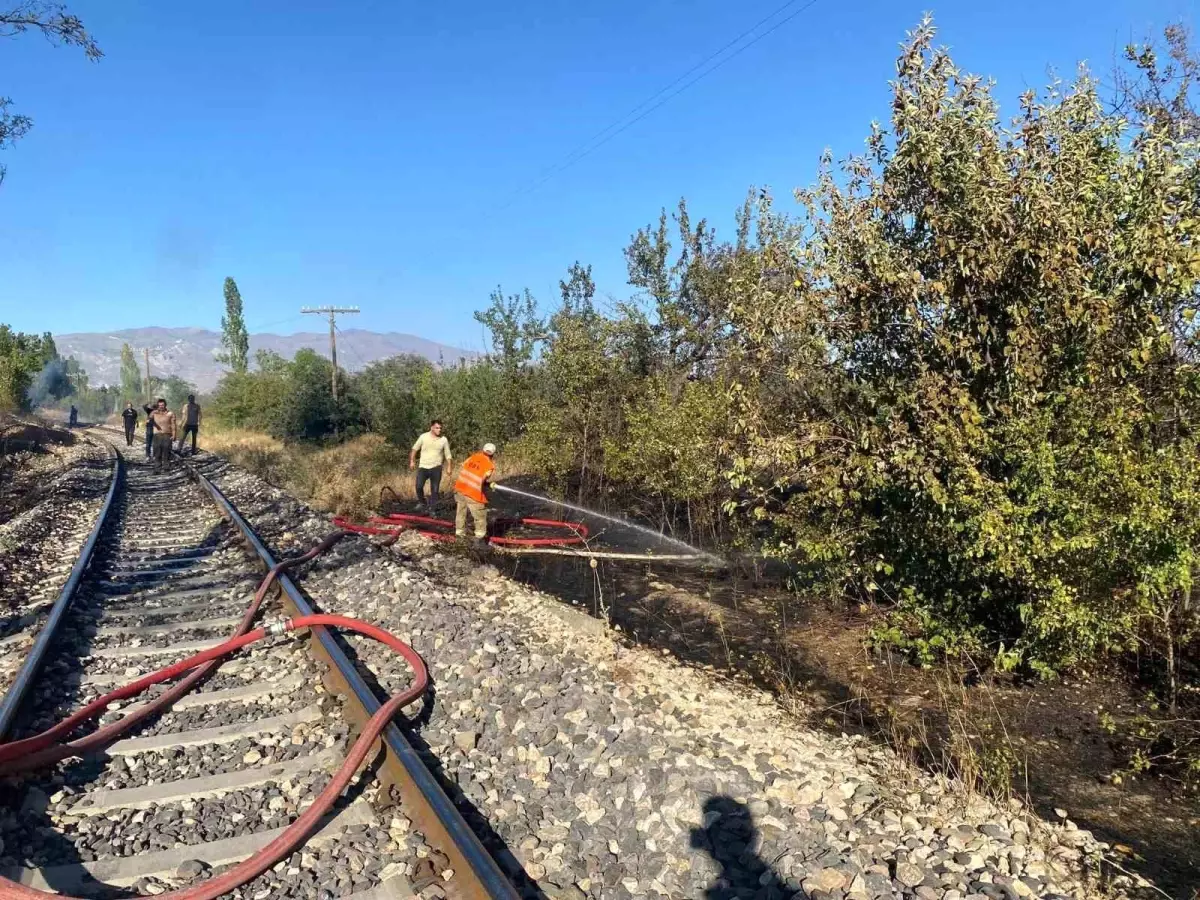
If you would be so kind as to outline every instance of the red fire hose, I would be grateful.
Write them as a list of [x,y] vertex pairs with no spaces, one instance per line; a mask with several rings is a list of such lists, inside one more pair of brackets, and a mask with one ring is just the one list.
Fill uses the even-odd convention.
[[[220,661],[247,645],[265,637],[314,626],[341,627],[382,642],[400,654],[414,671],[413,684],[384,703],[368,722],[336,773],[314,802],[279,837],[234,868],[199,885],[162,894],[163,900],[213,900],[263,873],[301,846],[345,789],[381,732],[400,709],[419,698],[428,687],[428,673],[422,658],[411,647],[379,627],[347,617],[322,614],[303,616],[246,632],[247,626],[280,571],[313,557],[341,539],[343,531],[329,536],[304,556],[278,563],[265,578],[235,635],[222,644],[165,667],[98,698],[43,733],[21,740],[0,745],[0,762],[7,765],[6,772],[25,771],[104,745],[151,713],[168,705],[203,675],[220,665]],[[70,744],[57,742],[81,724],[101,713],[114,701],[136,696],[147,688],[191,670],[195,670],[167,692],[118,721]],[[52,895],[0,878],[0,900],[43,900]]]
[[[412,530],[430,539],[447,542],[455,540],[453,522],[423,515],[403,514],[392,514],[384,516],[371,516],[363,523],[354,523],[343,517],[334,517],[334,524],[346,531],[376,535],[396,535],[405,530]],[[489,543],[496,546],[567,546],[585,543],[589,533],[588,528],[583,523],[525,517],[519,517],[514,519],[502,519],[496,524],[547,529],[559,529],[569,533],[552,537],[521,538],[501,536],[493,536],[488,539]]]

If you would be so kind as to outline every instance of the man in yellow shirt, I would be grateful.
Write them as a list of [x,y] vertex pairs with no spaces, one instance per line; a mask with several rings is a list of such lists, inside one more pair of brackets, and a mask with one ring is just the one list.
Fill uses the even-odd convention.
[[416,468],[416,492],[418,500],[421,504],[426,504],[424,489],[427,482],[430,487],[430,495],[427,508],[432,512],[438,500],[440,491],[440,483],[444,469],[453,461],[448,440],[442,433],[443,427],[440,420],[433,420],[428,431],[420,435],[411,450],[409,464],[410,470]]

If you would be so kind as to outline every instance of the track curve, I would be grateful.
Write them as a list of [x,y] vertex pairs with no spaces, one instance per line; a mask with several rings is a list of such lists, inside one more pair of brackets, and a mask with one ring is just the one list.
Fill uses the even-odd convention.
[[[166,710],[145,717],[133,735],[108,746],[106,756],[85,756],[27,776],[0,771],[0,874],[23,887],[10,896],[34,896],[29,889],[92,896],[130,888],[143,895],[218,886],[224,874],[274,841],[314,803],[350,750],[351,738],[373,715],[389,716],[330,631],[312,618],[311,642],[274,639],[203,677]],[[128,457],[126,477],[117,452],[108,499],[72,575],[1,708],[13,739],[39,732],[112,688],[160,666],[221,643],[251,623],[238,619],[264,570],[277,566],[269,551],[229,501],[206,478],[179,465],[167,475],[154,475],[142,460]],[[382,733],[383,754],[350,781],[313,840],[227,896],[351,897],[368,900],[408,896],[516,898],[516,893],[393,723]],[[288,576],[277,570],[277,593],[260,599],[264,613],[314,616],[313,608]],[[71,735],[80,754],[127,710],[115,709]],[[154,687],[149,694],[159,697],[170,688]]]

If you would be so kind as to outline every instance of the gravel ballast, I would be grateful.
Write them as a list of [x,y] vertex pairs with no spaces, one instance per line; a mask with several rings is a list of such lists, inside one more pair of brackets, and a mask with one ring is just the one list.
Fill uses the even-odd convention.
[[[977,900],[981,898],[1080,898],[1127,893],[1136,887],[1128,876],[1098,878],[1105,846],[1064,817],[1054,823],[1039,819],[1015,800],[1000,806],[901,762],[890,750],[858,737],[813,730],[782,712],[769,694],[680,664],[658,652],[629,646],[557,601],[413,535],[384,550],[359,537],[350,538],[303,571],[298,582],[320,608],[381,624],[412,644],[429,662],[436,692],[415,727],[417,738],[485,842],[532,897],[526,874],[550,898],[757,898]],[[209,474],[279,555],[306,548],[334,528],[327,518],[236,467],[209,463]],[[386,689],[407,683],[403,663],[371,642],[352,643]]]

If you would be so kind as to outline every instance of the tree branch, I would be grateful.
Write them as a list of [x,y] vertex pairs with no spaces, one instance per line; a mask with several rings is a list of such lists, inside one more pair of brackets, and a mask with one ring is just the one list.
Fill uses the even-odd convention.
[[64,4],[42,0],[27,0],[6,11],[0,11],[0,37],[13,37],[31,29],[39,30],[51,43],[81,47],[90,60],[99,60],[103,53],[78,17],[68,12]]

